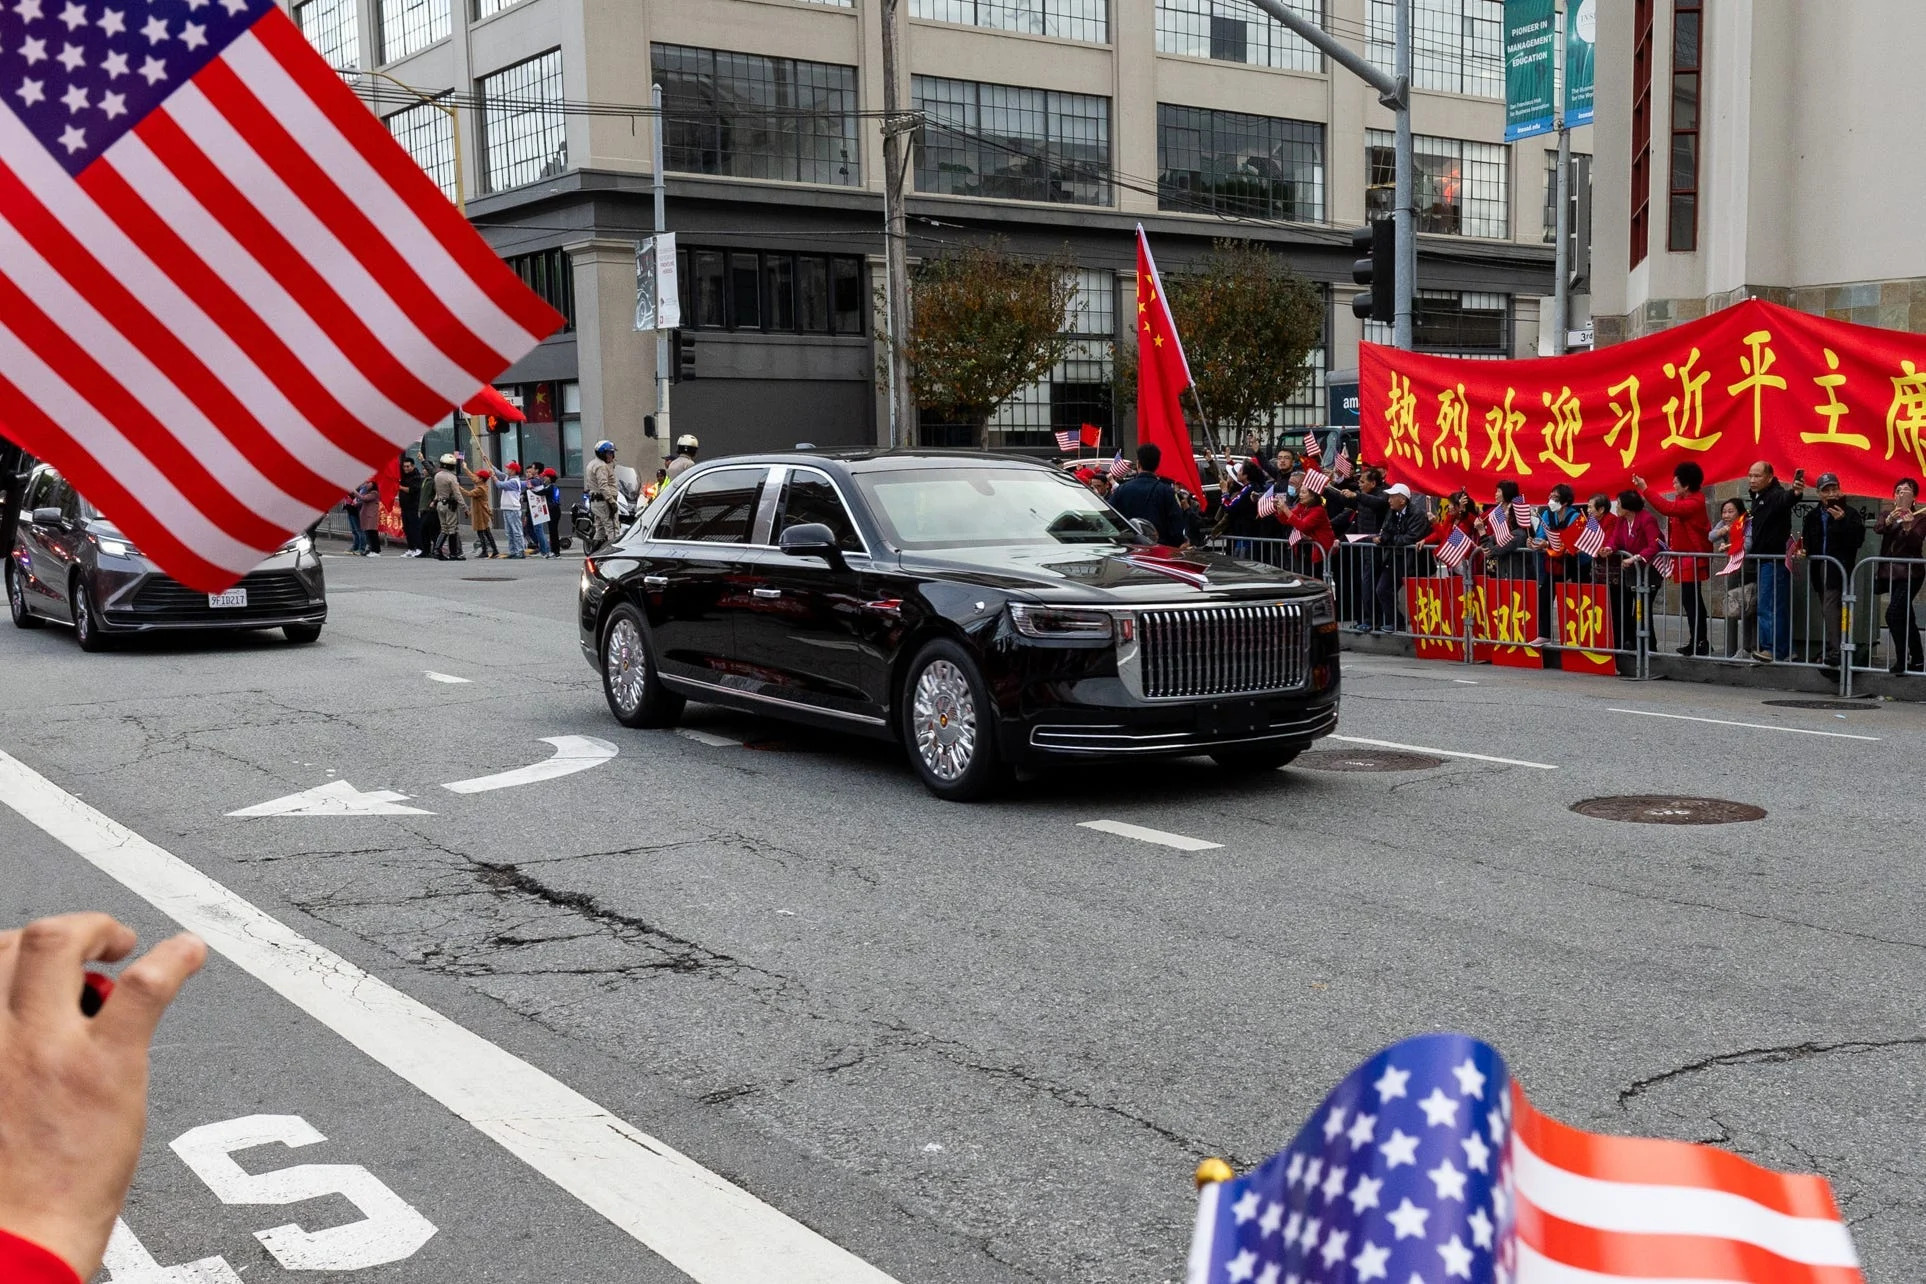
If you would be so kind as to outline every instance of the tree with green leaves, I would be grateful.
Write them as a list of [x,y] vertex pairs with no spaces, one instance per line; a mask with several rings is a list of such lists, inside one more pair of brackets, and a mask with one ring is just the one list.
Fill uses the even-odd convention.
[[1064,357],[1073,340],[1066,333],[1076,292],[1075,278],[1068,260],[1028,261],[1016,258],[1001,241],[963,249],[924,261],[913,276],[910,336],[904,345],[919,408],[970,426],[979,448],[988,446],[988,422],[998,408],[1024,387],[1046,376]]

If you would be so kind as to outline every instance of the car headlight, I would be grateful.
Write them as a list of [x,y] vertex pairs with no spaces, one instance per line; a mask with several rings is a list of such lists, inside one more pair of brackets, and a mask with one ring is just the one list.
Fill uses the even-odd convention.
[[100,552],[111,557],[122,558],[138,558],[139,554],[135,547],[126,541],[109,537],[96,537],[95,541]]
[[304,554],[312,550],[312,542],[309,536],[304,533],[295,536],[286,541],[278,551],[284,553]]
[[1113,635],[1113,619],[1108,613],[1101,611],[1032,604],[1012,603],[1009,608],[1012,620],[1018,632],[1024,636],[1044,640],[1109,640]]
[[1312,603],[1312,627],[1317,630],[1336,630],[1336,618],[1334,596],[1332,591],[1327,585]]

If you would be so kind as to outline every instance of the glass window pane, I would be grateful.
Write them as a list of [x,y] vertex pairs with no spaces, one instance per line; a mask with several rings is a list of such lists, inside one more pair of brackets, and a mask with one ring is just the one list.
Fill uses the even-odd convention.
[[946,194],[1099,205],[1111,204],[1108,98],[920,76],[912,78],[912,96],[928,122],[916,143],[914,165],[916,190]]
[[758,255],[751,253],[733,253],[729,257],[732,329],[753,330],[762,328],[760,264]]
[[1108,41],[1106,0],[911,0],[910,15],[917,18],[1098,43]]
[[1673,84],[1673,102],[1672,125],[1673,129],[1692,130],[1698,129],[1699,95],[1699,76],[1695,73],[1674,75]]
[[855,67],[681,46],[651,45],[653,77],[664,87],[664,163],[669,170],[775,180],[860,185],[860,141]]
[[407,57],[447,37],[450,33],[452,0],[378,0],[377,27],[380,43],[380,61],[385,64]]
[[1674,25],[1674,54],[1673,65],[1675,70],[1694,70],[1699,67],[1701,14],[1682,11],[1675,14]]
[[860,551],[862,545],[838,492],[827,478],[811,472],[796,472],[791,474],[786,486],[777,534],[798,525],[817,524],[828,526],[836,538],[837,547],[846,551]]
[[840,334],[859,334],[863,332],[863,264],[861,260],[850,258],[831,259],[832,287],[832,319],[834,332]]
[[696,306],[695,311],[695,324],[702,328],[723,328],[727,322],[725,303],[724,260],[722,253],[713,251],[697,251],[692,256],[694,265]]
[[[1324,70],[1321,54],[1248,0],[1156,0],[1155,48],[1160,53],[1238,62],[1281,69],[1314,72]],[[1315,23],[1324,23],[1324,0],[1290,0],[1294,9]]]
[[1692,194],[1675,194],[1670,199],[1669,249],[1673,251],[1692,251],[1696,249],[1696,196]]
[[723,543],[747,543],[767,469],[759,467],[722,469],[698,476],[682,492],[677,509],[670,522],[669,539]]
[[814,256],[799,256],[797,262],[798,329],[811,333],[826,333],[829,329],[830,302],[827,260]]
[[451,200],[455,197],[455,177],[453,119],[448,111],[423,103],[386,116],[385,123],[394,137]]
[[1691,133],[1674,134],[1672,141],[1672,163],[1670,188],[1675,191],[1694,191],[1697,187],[1697,149],[1698,135]]
[[766,284],[768,309],[767,326],[772,331],[792,331],[796,329],[795,271],[794,261],[789,255],[766,255],[763,260]]
[[1164,209],[1220,212],[1272,219],[1314,222],[1323,220],[1323,125],[1315,123],[1159,104],[1159,206]]
[[568,167],[566,124],[563,109],[562,55],[558,48],[484,77],[478,82],[482,99],[483,191],[497,192],[562,174]]

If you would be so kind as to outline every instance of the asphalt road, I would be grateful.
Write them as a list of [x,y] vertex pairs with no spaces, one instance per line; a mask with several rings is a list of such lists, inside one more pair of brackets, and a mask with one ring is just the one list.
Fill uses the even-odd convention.
[[[160,849],[128,868],[211,882],[355,970],[348,1016],[297,977],[216,957],[162,1028],[150,1140],[125,1221],[159,1267],[221,1257],[242,1280],[802,1280],[819,1245],[825,1281],[862,1279],[857,1260],[902,1283],[1174,1280],[1189,1239],[1191,1169],[1207,1153],[1250,1165],[1285,1143],[1330,1087],[1377,1047],[1422,1029],[1461,1028],[1497,1044],[1540,1107],[1583,1128],[1705,1140],[1834,1181],[1872,1280],[1907,1280],[1926,1240],[1926,1169],[1916,1131],[1926,1112],[1926,953],[1918,828],[1926,707],[1884,704],[1841,715],[1765,706],[1766,693],[1363,658],[1347,663],[1343,735],[1543,765],[1456,758],[1392,774],[1293,770],[1229,782],[1203,760],[1088,770],[1024,784],[1000,802],[956,807],[930,798],[892,748],[692,706],[683,734],[620,729],[575,644],[575,564],[331,560],[331,619],[321,643],[300,649],[270,637],[168,639],[83,657],[64,631],[0,632],[0,751]],[[470,1037],[538,1082],[527,1113],[569,1089],[687,1159],[705,1198],[757,1197],[734,1238],[755,1240],[764,1203],[796,1238],[745,1274],[666,1203],[611,1213],[568,1133],[545,1168],[475,1101],[492,1090],[433,1040]],[[168,916],[12,809],[19,791],[0,784],[0,921],[100,906],[158,937]],[[1568,809],[1586,797],[1654,793],[1717,797],[1766,808],[1753,823],[1681,828],[1590,819]],[[441,786],[544,761],[565,735],[608,741],[619,755],[571,775],[469,794]],[[237,817],[228,813],[342,780],[412,814]],[[396,1025],[403,995],[451,1022],[411,1059]],[[1099,819],[1219,844],[1190,851],[1083,826]],[[332,1164],[313,1199],[277,1171]],[[218,1179],[222,1144],[258,1190]]]

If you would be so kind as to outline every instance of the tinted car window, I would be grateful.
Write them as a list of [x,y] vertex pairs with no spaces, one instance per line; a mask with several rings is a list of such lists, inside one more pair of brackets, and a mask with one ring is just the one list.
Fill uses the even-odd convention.
[[791,472],[786,486],[781,515],[778,522],[777,535],[791,527],[814,523],[825,525],[834,533],[838,549],[861,552],[863,545],[834,485],[824,475],[808,472]]
[[23,496],[22,508],[28,512],[40,507],[48,506],[45,500],[57,478],[50,470],[43,470],[34,474],[29,480]]
[[715,471],[698,476],[682,489],[676,509],[659,537],[672,540],[739,544],[748,542],[766,472],[764,468],[734,468]]
[[869,510],[894,546],[905,549],[1095,543],[1137,544],[1141,540],[1120,514],[1078,482],[1052,470],[1036,467],[970,467],[935,469],[910,469],[859,474],[855,480],[869,502]]

